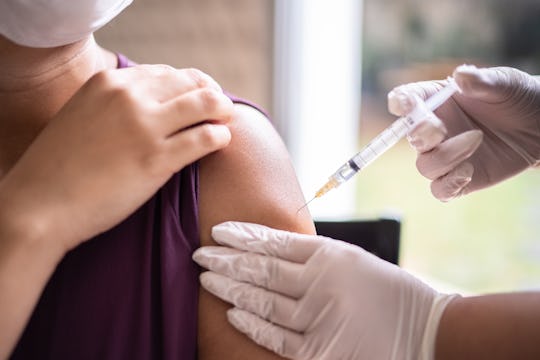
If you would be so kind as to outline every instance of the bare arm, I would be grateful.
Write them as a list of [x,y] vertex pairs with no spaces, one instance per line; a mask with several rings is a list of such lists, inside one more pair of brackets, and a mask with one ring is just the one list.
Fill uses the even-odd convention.
[[540,292],[531,292],[529,293],[518,293],[459,298],[450,303],[444,313],[440,323],[436,343],[436,354],[435,358],[443,360],[450,359],[540,359]]
[[[23,330],[46,283],[64,254],[82,242],[118,224],[149,198],[177,171],[195,160],[228,144],[231,135],[225,125],[234,110],[233,105],[212,79],[196,70],[179,70],[158,65],[145,65],[122,70],[102,71],[87,81],[47,125],[12,167],[0,171],[0,360],[9,356]],[[215,119],[213,124],[199,124],[202,119]]]
[[48,279],[63,255],[63,249],[53,243],[45,244],[41,239],[40,231],[35,228],[30,228],[30,222],[21,222],[15,219],[13,212],[8,214],[5,209],[0,209],[0,317],[1,321],[0,332],[0,359],[5,359],[9,356],[25,326],[40,295]]
[[[279,137],[268,120],[256,110],[243,105],[236,105],[237,113],[231,125],[232,141],[228,147],[202,160],[200,171],[200,213],[201,245],[215,244],[210,236],[211,226],[227,220],[254,222],[280,229],[313,234],[315,230],[308,211],[295,212],[303,205],[304,199],[285,148]],[[276,359],[280,357],[260,347],[234,329],[227,321],[225,313],[230,306],[201,289],[199,305],[199,359],[226,359]]]

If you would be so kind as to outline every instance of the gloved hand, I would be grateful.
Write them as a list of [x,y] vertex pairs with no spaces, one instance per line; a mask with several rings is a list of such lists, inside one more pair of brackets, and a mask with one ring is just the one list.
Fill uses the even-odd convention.
[[208,290],[236,307],[228,311],[228,318],[232,325],[258,343],[282,356],[293,359],[432,359],[435,336],[441,314],[453,296],[440,294],[398,267],[380,259],[357,246],[320,236],[299,234],[276,230],[255,224],[228,222],[213,227],[212,236],[217,242],[230,247],[203,247],[194,252],[194,260],[211,271],[201,274],[201,283]]
[[[437,126],[437,121],[424,123],[409,134],[409,141],[418,152],[417,167],[420,173],[432,181],[431,190],[435,197],[444,201],[493,185],[537,164],[540,160],[540,84],[539,80],[519,70],[505,67],[489,68],[478,68],[464,64],[455,70],[453,76],[463,93],[455,95],[434,112],[442,121],[444,126]],[[388,95],[388,108],[391,113],[401,116],[409,112],[414,105],[413,94],[425,99],[445,85],[446,81],[429,81],[402,85],[392,90]]]

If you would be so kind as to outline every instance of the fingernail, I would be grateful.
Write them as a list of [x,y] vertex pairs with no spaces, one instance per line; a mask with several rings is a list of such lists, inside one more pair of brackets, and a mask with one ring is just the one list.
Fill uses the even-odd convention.
[[219,259],[224,256],[228,255],[230,253],[230,249],[225,247],[217,246],[203,246],[195,251],[192,256],[192,259],[200,265],[206,267],[213,260]]
[[453,184],[451,186],[453,190],[449,191],[448,192],[445,196],[440,199],[441,201],[446,202],[458,198],[462,192],[465,187],[470,183],[471,179],[470,177],[466,177],[462,178],[456,178],[452,180]]
[[472,130],[467,132],[465,136],[468,138],[468,141],[470,145],[470,149],[469,150],[471,154],[479,147],[482,141],[483,137],[483,132],[480,130]]
[[231,245],[235,243],[234,239],[235,227],[234,223],[230,222],[226,222],[218,224],[212,227],[211,235],[214,240],[218,243],[222,245]]
[[203,266],[206,264],[207,258],[205,255],[205,249],[203,248],[199,248],[193,253],[192,258],[196,263],[202,266]]
[[212,124],[212,129],[217,140],[216,144],[218,148],[222,148],[226,146],[231,142],[232,136],[229,127],[223,124]]
[[210,271],[205,271],[199,275],[199,279],[202,286],[207,289],[211,286],[211,281],[208,276],[209,272]]
[[432,149],[443,141],[446,135],[446,128],[443,123],[437,124],[435,122],[430,120],[429,122],[424,122],[419,125],[409,134],[408,139],[409,142],[413,148],[420,153],[426,152]]
[[415,100],[410,96],[407,95],[403,93],[399,93],[396,97],[399,103],[400,108],[404,114],[411,112],[414,108],[416,104]]
[[227,317],[230,323],[236,328],[240,331],[244,333],[247,332],[248,328],[247,326],[247,322],[244,316],[243,317],[243,312],[235,308],[234,308],[227,310]]
[[416,104],[415,100],[408,94],[404,92],[401,88],[397,88],[388,93],[388,108],[390,112],[396,115],[401,116],[406,114],[413,110]]
[[455,188],[459,189],[459,191],[471,181],[473,179],[470,177],[456,177],[454,180],[454,182]]
[[219,280],[215,278],[219,275],[210,271],[206,271],[201,273],[199,277],[200,283],[206,290],[219,297],[223,299],[223,294],[226,293],[227,289],[226,285],[223,281],[219,281]]
[[408,136],[408,140],[410,144],[416,151],[420,153],[424,152],[423,148],[424,146],[424,142],[421,138],[414,136]]
[[214,240],[218,240],[216,239],[222,236],[221,235],[226,231],[226,225],[223,223],[222,223],[212,227],[211,231],[211,235]]

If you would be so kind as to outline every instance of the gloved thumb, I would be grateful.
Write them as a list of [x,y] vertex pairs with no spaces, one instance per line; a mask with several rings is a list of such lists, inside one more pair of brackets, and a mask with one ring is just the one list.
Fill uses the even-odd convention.
[[517,88],[525,88],[530,76],[516,69],[504,67],[484,68],[478,68],[473,65],[460,65],[454,71],[453,76],[456,82],[462,91],[462,95],[474,99],[490,103],[495,103],[508,100],[513,91]]
[[424,81],[420,82],[410,83],[398,86],[389,92],[387,96],[387,106],[390,113],[396,116],[404,116],[411,112],[416,105],[415,96],[416,96],[422,100],[425,100],[437,92],[442,88],[444,81],[440,82],[434,81]]

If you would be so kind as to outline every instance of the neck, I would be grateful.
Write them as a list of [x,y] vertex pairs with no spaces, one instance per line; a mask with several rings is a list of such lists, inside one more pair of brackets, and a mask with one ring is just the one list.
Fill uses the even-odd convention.
[[68,45],[54,48],[31,48],[17,45],[0,36],[0,94],[40,90],[40,88],[58,84],[56,79],[61,78],[64,82],[68,79],[85,82],[91,75],[109,66],[111,57],[95,43],[93,36]]
[[48,122],[80,87],[94,74],[106,68],[116,68],[116,60],[113,54],[102,49],[95,42],[92,36],[78,42],[57,48],[30,48],[17,45],[0,36],[0,106],[1,110],[0,115],[0,177],[14,164]]

